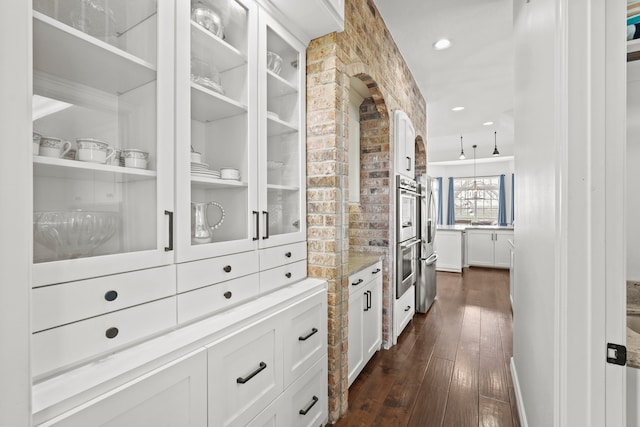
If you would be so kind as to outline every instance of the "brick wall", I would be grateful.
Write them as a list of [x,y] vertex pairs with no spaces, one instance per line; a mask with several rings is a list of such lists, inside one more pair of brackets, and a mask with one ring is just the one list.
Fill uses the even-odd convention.
[[[346,411],[348,405],[347,366],[348,303],[348,256],[350,250],[384,254],[383,323],[385,344],[389,346],[391,338],[392,271],[390,242],[394,241],[395,199],[391,186],[393,175],[393,151],[391,111],[402,108],[409,115],[420,138],[426,138],[426,110],[425,101],[373,2],[369,0],[347,0],[345,7],[345,32],[333,33],[312,41],[307,50],[307,172],[309,276],[324,278],[329,282],[329,416],[332,423]],[[350,77],[358,77],[368,86],[370,95],[361,106],[361,204],[348,206],[348,112]]]

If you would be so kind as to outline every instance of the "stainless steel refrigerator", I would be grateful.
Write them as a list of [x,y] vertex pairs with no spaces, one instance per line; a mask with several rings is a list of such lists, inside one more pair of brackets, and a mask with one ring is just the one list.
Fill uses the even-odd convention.
[[426,175],[419,175],[417,179],[420,197],[418,205],[418,237],[421,241],[419,246],[416,290],[416,311],[420,313],[425,313],[428,311],[436,297],[436,262],[438,257],[434,247],[437,223],[436,212],[436,203],[433,188],[434,180],[430,177]]

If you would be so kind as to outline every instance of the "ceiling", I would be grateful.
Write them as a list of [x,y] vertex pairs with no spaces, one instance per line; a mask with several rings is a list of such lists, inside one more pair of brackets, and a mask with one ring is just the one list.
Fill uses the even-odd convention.
[[[473,157],[472,145],[477,144],[476,158],[491,157],[494,143],[494,131],[501,156],[513,156],[513,31],[512,0],[374,0],[383,18],[421,90],[427,102],[427,145],[429,162],[453,161],[458,159],[460,151],[460,136],[463,135],[463,147],[468,160]],[[453,45],[448,49],[437,52],[432,45],[442,37],[450,39]],[[463,111],[453,112],[452,107],[465,106]],[[482,125],[491,120],[494,125]]]

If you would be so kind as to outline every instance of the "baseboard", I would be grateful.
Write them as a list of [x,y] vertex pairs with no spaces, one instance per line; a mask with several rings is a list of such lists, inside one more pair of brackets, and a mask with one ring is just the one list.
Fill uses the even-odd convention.
[[516,402],[519,415],[520,423],[522,427],[528,427],[528,424],[526,415],[522,396],[518,377],[514,361],[512,356],[510,363],[510,367],[513,384],[516,398]]

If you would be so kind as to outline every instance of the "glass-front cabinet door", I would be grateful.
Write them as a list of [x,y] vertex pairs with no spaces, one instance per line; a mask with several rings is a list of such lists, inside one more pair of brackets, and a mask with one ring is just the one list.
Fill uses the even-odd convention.
[[260,16],[259,53],[259,71],[260,103],[259,122],[260,206],[260,247],[266,247],[306,240],[306,201],[304,136],[305,132],[305,47],[272,18],[265,13]]
[[179,262],[255,249],[257,245],[257,147],[256,124],[257,100],[255,63],[257,42],[257,25],[256,6],[252,1],[238,0],[179,0],[177,5],[176,112],[177,145],[176,150],[178,223],[178,247],[177,258]]
[[33,0],[33,84],[34,264],[33,282],[36,286],[173,263],[172,240],[173,192],[173,122],[174,2],[168,0]]

